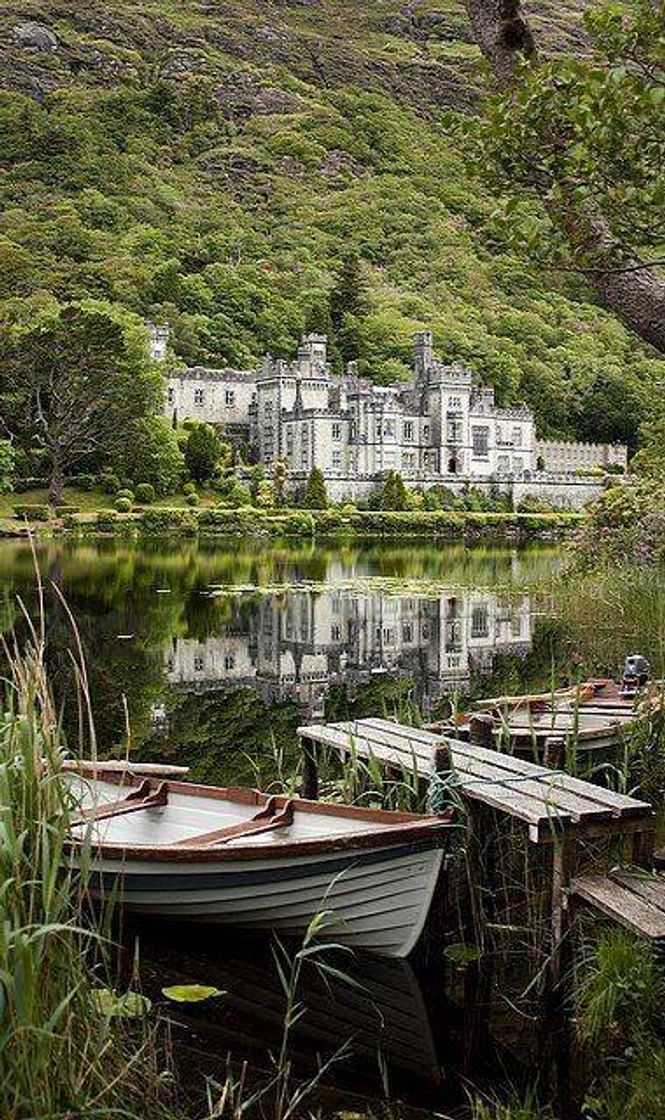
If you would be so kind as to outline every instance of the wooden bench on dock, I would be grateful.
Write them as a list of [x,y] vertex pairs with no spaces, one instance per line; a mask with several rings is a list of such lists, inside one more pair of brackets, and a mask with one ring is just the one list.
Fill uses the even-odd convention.
[[653,836],[654,818],[651,806],[647,803],[512,755],[470,743],[458,741],[437,733],[378,718],[300,727],[298,733],[312,755],[312,747],[327,747],[346,755],[375,760],[388,770],[412,773],[425,782],[430,782],[435,774],[451,773],[456,793],[471,802],[478,802],[525,823],[531,840],[537,844],[565,834],[591,836],[634,834],[641,838]]

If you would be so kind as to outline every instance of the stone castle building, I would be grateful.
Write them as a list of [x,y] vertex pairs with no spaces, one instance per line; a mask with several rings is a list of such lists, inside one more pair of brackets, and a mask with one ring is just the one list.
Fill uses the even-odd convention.
[[[375,488],[380,477],[390,470],[398,471],[409,486],[427,488],[439,483],[458,491],[470,485],[512,493],[516,499],[529,493],[563,505],[581,505],[598,491],[600,480],[587,472],[612,464],[626,467],[627,452],[624,446],[539,441],[532,414],[526,407],[502,408],[496,405],[493,388],[483,385],[474,373],[458,364],[446,364],[434,354],[432,332],[422,331],[414,337],[414,380],[381,387],[360,376],[353,362],[342,375],[333,374],[327,359],[326,335],[304,335],[294,362],[266,357],[259,370],[211,369],[196,367],[168,374],[165,412],[178,423],[190,417],[218,425],[230,439],[245,445],[254,459],[267,465],[282,460],[288,464],[291,485],[303,485],[313,467],[321,469],[333,499],[364,497]],[[165,356],[164,328],[150,325],[154,358]]]

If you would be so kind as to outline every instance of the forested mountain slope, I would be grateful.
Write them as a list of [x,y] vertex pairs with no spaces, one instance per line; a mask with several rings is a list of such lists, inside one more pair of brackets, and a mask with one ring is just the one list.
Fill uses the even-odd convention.
[[[482,87],[481,64],[461,4],[450,0],[372,0],[179,0],[29,0],[0,7],[0,300],[4,318],[30,320],[49,300],[99,299],[172,324],[174,350],[182,361],[246,365],[266,351],[289,355],[304,328],[335,333],[338,359],[357,354],[370,374],[383,381],[406,374],[412,331],[431,325],[441,354],[469,362],[496,384],[502,401],[526,398],[535,409],[541,430],[593,438],[632,438],[658,392],[664,366],[602,308],[576,273],[545,271],[506,243],[496,204],[469,165],[465,129]],[[542,39],[551,51],[585,52],[580,2],[543,0],[532,6]],[[525,229],[539,217],[530,203],[518,210]]]

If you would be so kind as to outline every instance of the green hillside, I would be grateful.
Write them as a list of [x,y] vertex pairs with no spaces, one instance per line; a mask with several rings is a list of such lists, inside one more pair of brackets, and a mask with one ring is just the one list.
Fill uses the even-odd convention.
[[[0,307],[5,318],[29,320],[51,300],[101,299],[172,324],[174,351],[182,361],[246,365],[266,351],[290,355],[303,329],[332,330],[329,304],[347,306],[336,352],[358,354],[370,375],[383,380],[406,374],[412,331],[431,325],[441,354],[468,361],[495,383],[504,402],[524,398],[534,407],[541,430],[601,438],[634,438],[665,369],[615,320],[597,306],[576,274],[545,272],[504,244],[496,203],[468,166],[465,129],[482,87],[482,68],[461,5],[452,1],[347,0],[87,0],[29,0],[2,6],[0,38]],[[578,2],[536,4],[536,19],[551,50],[585,51]],[[344,258],[355,252],[360,259],[360,290],[349,293],[335,279]],[[520,222],[538,220],[527,202],[520,209]]]

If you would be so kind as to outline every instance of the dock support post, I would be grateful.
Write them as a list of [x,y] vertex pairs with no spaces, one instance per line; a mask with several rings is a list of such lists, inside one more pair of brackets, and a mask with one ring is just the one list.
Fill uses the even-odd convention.
[[477,802],[469,802],[467,820],[467,869],[471,907],[467,928],[472,935],[477,951],[477,959],[466,968],[464,991],[463,1065],[468,1074],[473,1071],[479,1055],[485,1049],[490,1032],[490,1023],[494,977],[494,953],[487,927],[488,918],[494,917],[496,884],[495,879],[495,849],[497,841],[495,822],[491,810]]
[[579,1103],[576,1099],[571,1068],[572,1054],[571,1008],[572,952],[569,902],[567,893],[571,879],[575,853],[575,841],[564,833],[554,839],[552,861],[550,939],[550,959],[546,974],[541,1027],[542,1032],[541,1045],[552,1072],[554,1095],[560,1114],[564,1120],[571,1120],[579,1115]]
[[634,833],[631,839],[631,861],[632,865],[649,871],[653,870],[654,860],[655,834],[655,825],[645,830]]
[[316,748],[313,742],[303,736],[302,745],[302,777],[300,793],[302,798],[310,800],[318,800],[319,796],[318,763],[317,765]]

